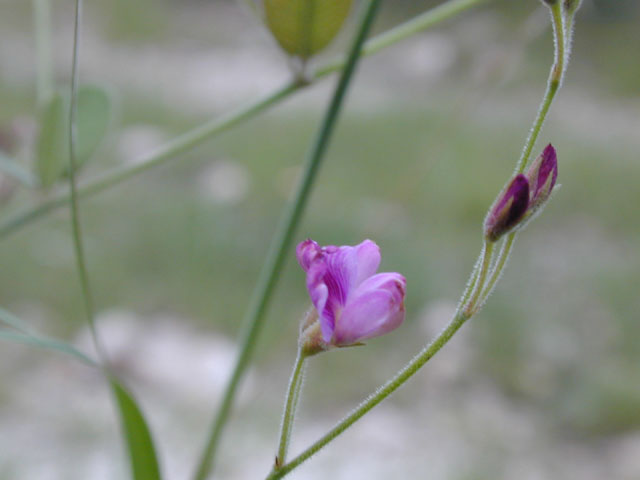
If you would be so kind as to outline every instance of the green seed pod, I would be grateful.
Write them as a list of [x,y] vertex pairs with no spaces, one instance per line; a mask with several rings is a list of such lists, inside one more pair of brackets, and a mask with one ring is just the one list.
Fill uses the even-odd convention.
[[264,8],[266,24],[282,48],[288,53],[303,59],[307,59],[327,46],[336,36],[349,13],[354,0],[264,0]]

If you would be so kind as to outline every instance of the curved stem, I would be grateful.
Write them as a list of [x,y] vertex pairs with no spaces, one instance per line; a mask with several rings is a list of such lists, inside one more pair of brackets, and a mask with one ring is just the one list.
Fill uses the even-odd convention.
[[479,267],[473,292],[469,301],[465,307],[465,313],[470,316],[476,313],[481,305],[478,301],[480,299],[480,295],[485,284],[486,276],[490,266],[493,254],[493,250],[494,244],[485,240],[479,260]]
[[214,421],[195,476],[195,480],[204,480],[211,470],[218,442],[230,412],[238,385],[247,367],[263,323],[263,318],[286,258],[296,229],[301,218],[314,182],[331,137],[349,85],[353,77],[356,65],[361,53],[362,46],[375,17],[381,0],[369,0],[350,50],[347,62],[339,80],[314,143],[308,153],[302,178],[299,184],[293,200],[287,208],[275,235],[244,321],[246,327],[233,371]]
[[503,243],[495,265],[491,272],[490,276],[481,294],[481,303],[484,303],[493,290],[505,267],[515,239],[516,233],[510,233]]
[[75,172],[76,166],[77,124],[76,118],[77,112],[77,92],[79,75],[78,68],[78,62],[80,19],[82,15],[82,0],[76,0],[75,11],[71,83],[69,119],[69,163],[70,207],[72,226],[72,232],[77,268],[81,286],[86,319],[90,329],[93,341],[100,358],[105,359],[104,351],[99,340],[95,324],[93,299],[86,262],[82,238]]
[[[79,197],[90,196],[97,194],[182,154],[220,133],[259,114],[282,101],[303,88],[316,82],[332,73],[344,69],[345,60],[341,59],[318,69],[312,77],[302,82],[294,80],[255,102],[219,118],[214,119],[180,136],[139,161],[135,165],[117,168],[79,186],[78,191]],[[427,11],[419,16],[369,40],[364,46],[363,55],[372,54],[433,26],[488,0],[449,0],[443,4]],[[67,204],[70,198],[69,192],[62,192],[42,204],[18,213],[13,217],[0,223],[0,238],[7,236],[23,226],[32,222]]]
[[[539,109],[517,165],[516,172],[521,174],[526,167],[530,156],[552,103],[562,83],[568,64],[568,51],[567,46],[570,42],[569,34],[565,30],[565,23],[563,19],[561,1],[550,7],[554,38],[554,63],[551,68],[545,92]],[[486,300],[495,286],[505,266],[513,247],[516,232],[514,232],[508,235],[498,256],[486,288],[482,294],[482,301]]]
[[286,456],[291,436],[296,411],[303,379],[304,375],[304,368],[306,357],[299,349],[290,380],[283,416],[280,438],[274,469],[275,470],[279,469],[286,461]]
[[272,472],[267,476],[267,480],[276,480],[285,476],[329,443],[390,395],[409,379],[443,347],[470,317],[459,309],[447,326],[432,343],[427,346],[394,377],[379,389],[325,435],[295,458],[278,470]]
[[554,63],[551,68],[545,93],[532,127],[516,167],[516,173],[522,173],[527,164],[532,151],[545,120],[551,105],[560,86],[566,70],[566,57],[565,52],[566,42],[561,7],[561,0],[554,5],[550,7],[551,12],[554,40]]

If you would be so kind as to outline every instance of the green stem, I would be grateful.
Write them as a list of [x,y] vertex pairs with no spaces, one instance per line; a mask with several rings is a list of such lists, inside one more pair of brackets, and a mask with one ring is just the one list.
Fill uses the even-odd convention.
[[470,300],[464,307],[465,314],[470,317],[478,311],[482,303],[478,303],[482,291],[485,284],[487,273],[491,264],[493,253],[494,243],[485,240],[481,254],[478,262],[479,264],[478,273],[476,277],[475,285]]
[[522,173],[525,168],[554,98],[561,85],[566,69],[566,61],[565,50],[566,44],[561,7],[561,2],[557,2],[556,4],[550,7],[551,12],[555,46],[554,53],[554,62],[550,72],[545,93],[541,104],[529,135],[525,143],[521,156],[518,161],[516,168],[516,173]]
[[[272,93],[245,107],[217,119],[212,120],[180,136],[141,160],[134,165],[115,169],[85,183],[78,188],[79,197],[91,196],[99,193],[182,154],[220,133],[240,123],[253,117],[284,100],[299,90],[331,74],[344,68],[345,60],[341,59],[317,70],[310,80],[304,82],[294,81],[285,85]],[[373,54],[383,49],[450,18],[488,0],[451,0],[422,14],[369,40],[365,45],[362,55]],[[65,205],[69,202],[70,196],[68,192],[62,192],[42,204],[18,213],[0,224],[0,238],[1,238]]]
[[42,109],[53,93],[53,77],[52,58],[51,9],[50,0],[33,0],[34,23],[36,51],[36,75],[37,81],[36,85],[37,103],[39,109]]
[[77,93],[79,76],[78,65],[78,58],[80,27],[80,21],[82,14],[82,0],[75,0],[75,10],[71,82],[70,93],[69,126],[69,161],[70,209],[72,224],[72,233],[76,262],[82,293],[86,318],[96,350],[100,359],[106,360],[105,351],[100,343],[95,324],[93,298],[89,278],[82,238],[76,179],[77,111]]
[[306,357],[299,349],[290,380],[283,416],[280,438],[274,469],[275,470],[279,469],[286,461],[286,456],[291,436],[296,411],[302,383]]
[[[366,42],[363,51],[363,55],[372,55],[384,49],[451,18],[463,12],[488,1],[489,0],[449,0],[413,18],[374,37]],[[316,78],[326,75],[342,68],[344,63],[344,59],[338,59],[318,69],[315,74]]]
[[484,303],[493,290],[505,267],[515,239],[516,233],[510,233],[503,243],[495,265],[490,275],[489,279],[482,292],[481,297],[481,303]]
[[412,376],[442,348],[469,318],[464,312],[458,309],[452,320],[433,342],[427,346],[394,377],[379,389],[325,435],[295,458],[281,468],[272,472],[267,476],[267,480],[274,480],[282,478],[304,462],[333,440],[396,390]]
[[[561,1],[550,7],[554,38],[554,63],[551,68],[545,92],[539,109],[517,165],[516,172],[520,173],[524,172],[532,151],[553,101],[562,83],[568,64],[567,46],[570,42],[569,36],[572,32],[566,32],[562,14]],[[516,232],[508,235],[499,254],[486,287],[482,294],[482,302],[488,298],[500,277],[513,248]]]
[[369,0],[350,50],[347,62],[336,87],[322,124],[306,159],[302,177],[293,200],[288,206],[276,232],[244,320],[246,327],[231,378],[225,390],[224,396],[214,421],[195,476],[195,480],[204,480],[211,470],[218,442],[230,412],[238,385],[247,367],[263,323],[262,321],[286,258],[296,229],[301,218],[318,171],[332,135],[348,87],[351,81],[365,39],[373,22],[381,0]]

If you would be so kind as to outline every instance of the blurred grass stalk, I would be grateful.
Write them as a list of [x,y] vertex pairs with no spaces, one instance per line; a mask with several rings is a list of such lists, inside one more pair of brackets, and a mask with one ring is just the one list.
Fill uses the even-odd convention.
[[159,464],[152,437],[143,414],[134,398],[125,387],[111,368],[106,351],[100,340],[96,326],[93,300],[82,237],[78,194],[76,185],[77,147],[77,113],[78,99],[80,30],[83,4],[82,0],[76,0],[73,32],[72,65],[68,124],[69,160],[69,176],[70,199],[69,205],[72,223],[72,235],[78,275],[80,281],[86,318],[98,356],[101,369],[110,386],[113,397],[119,413],[122,426],[122,439],[127,448],[131,466],[132,478],[136,480],[160,480],[161,476]]
[[205,480],[213,468],[216,451],[224,428],[228,420],[239,384],[248,366],[257,342],[269,303],[278,281],[299,223],[302,217],[318,172],[326,153],[347,93],[361,55],[364,43],[378,11],[381,0],[367,0],[345,64],[317,134],[308,151],[304,164],[302,176],[292,200],[286,207],[273,238],[256,286],[252,294],[248,310],[243,321],[244,330],[239,350],[233,370],[210,430],[194,479]]
[[[205,123],[187,132],[164,145],[134,165],[116,168],[78,186],[79,198],[97,194],[186,152],[218,134],[254,117],[299,91],[325,77],[344,68],[345,60],[339,59],[317,69],[306,84],[294,80],[260,99],[248,105]],[[448,1],[421,14],[367,41],[363,49],[363,56],[370,55],[440,23],[488,0],[448,0]],[[30,223],[67,204],[70,199],[70,192],[60,192],[47,201],[23,211],[0,223],[0,238],[6,237],[23,226]],[[47,0],[33,0],[38,2]]]
[[[326,434],[292,460],[269,475],[266,480],[277,480],[285,476],[327,445],[400,387],[435,355],[471,317],[477,313],[492,291],[506,266],[506,261],[513,246],[516,234],[512,232],[503,242],[502,248],[495,262],[489,278],[485,280],[489,267],[491,252],[487,252],[485,245],[476,264],[456,312],[448,325],[433,341],[428,344],[406,365],[396,375],[377,390]],[[516,173],[522,173],[526,167],[532,150],[538,137],[552,103],[562,83],[568,64],[568,52],[572,40],[574,11],[566,15],[563,10],[565,3],[558,1],[550,7],[554,41],[554,60],[541,104],[516,166]],[[467,304],[468,297],[472,300]]]

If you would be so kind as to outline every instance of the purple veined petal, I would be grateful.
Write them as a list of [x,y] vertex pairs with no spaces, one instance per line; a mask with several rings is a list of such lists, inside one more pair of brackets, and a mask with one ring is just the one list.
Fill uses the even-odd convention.
[[404,303],[404,293],[405,289],[404,278],[398,275],[399,279],[387,278],[382,288],[371,290],[362,290],[345,308],[336,324],[333,339],[334,344],[338,346],[345,346],[382,335],[391,331],[396,328],[403,322],[405,314]]
[[308,270],[312,262],[316,259],[322,254],[322,249],[314,240],[308,239],[299,244],[296,248],[296,256],[299,263],[305,272]]
[[555,185],[558,173],[557,162],[557,155],[553,146],[549,143],[542,153],[532,164],[527,173],[527,177],[530,184],[530,199],[532,205],[537,205],[545,201],[549,196]]
[[324,281],[327,269],[326,263],[321,262],[316,262],[312,264],[307,273],[307,288],[313,304],[318,314],[323,336],[326,342],[329,342],[333,334],[335,323],[335,312],[330,297],[330,293],[328,288]]
[[370,240],[366,240],[355,246],[328,247],[324,248],[328,270],[325,280],[329,288],[330,294],[335,300],[337,304],[345,306],[351,293],[361,283],[376,272],[380,262],[380,251],[378,246]]
[[329,289],[329,293],[335,303],[342,306],[346,304],[349,293],[353,287],[358,274],[358,261],[356,248],[351,246],[343,246],[339,247],[325,247],[327,268],[327,272],[324,279]]
[[485,235],[489,241],[496,241],[503,235],[515,227],[523,217],[526,212],[529,205],[529,183],[526,177],[522,174],[518,174],[511,182],[504,192],[500,195],[491,209],[485,221]]

